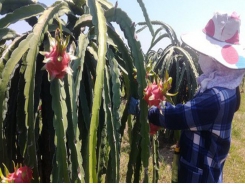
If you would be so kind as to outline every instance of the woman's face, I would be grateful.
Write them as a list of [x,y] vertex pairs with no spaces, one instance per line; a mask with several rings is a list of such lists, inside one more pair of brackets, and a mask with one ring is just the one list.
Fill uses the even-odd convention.
[[203,73],[206,74],[207,74],[214,71],[215,67],[215,63],[212,58],[206,55],[200,53],[199,56],[199,58],[198,62]]

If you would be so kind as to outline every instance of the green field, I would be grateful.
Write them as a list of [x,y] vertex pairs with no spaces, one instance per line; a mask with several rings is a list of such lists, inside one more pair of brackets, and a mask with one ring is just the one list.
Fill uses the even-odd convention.
[[231,148],[227,159],[225,164],[224,171],[224,182],[241,183],[245,182],[245,143],[245,131],[244,127],[245,123],[245,94],[241,92],[241,105],[239,111],[235,113],[232,126],[232,137]]

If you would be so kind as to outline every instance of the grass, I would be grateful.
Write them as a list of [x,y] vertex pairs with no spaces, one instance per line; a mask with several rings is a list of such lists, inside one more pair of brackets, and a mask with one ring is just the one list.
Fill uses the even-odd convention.
[[[159,178],[158,182],[170,182],[171,180],[171,166],[173,153],[173,149],[171,146],[171,144],[164,144],[164,147],[161,146],[160,150],[159,148],[159,155],[160,159],[159,164]],[[126,127],[125,131],[123,139],[122,138],[120,161],[120,183],[125,183],[126,181],[126,177],[129,157],[130,147],[128,138],[127,133],[127,129]],[[152,172],[153,174],[153,170],[152,157],[150,157],[149,162],[149,182],[152,182],[153,177]],[[143,171],[141,177],[141,182],[143,182]]]
[[224,182],[229,183],[241,183],[245,182],[245,143],[245,128],[244,130],[245,122],[245,94],[241,92],[241,105],[239,111],[235,113],[233,120],[232,127],[232,135],[231,148],[224,167]]
[[[232,128],[232,138],[230,151],[225,163],[224,170],[224,178],[223,182],[228,183],[241,183],[245,182],[245,124],[245,93],[241,93],[241,103],[239,111],[236,112],[233,119]],[[159,168],[159,178],[158,183],[171,183],[171,166],[172,162],[173,150],[171,147],[171,144],[165,144],[160,147],[159,151],[160,155]],[[121,159],[120,178],[120,182],[125,182],[126,175],[127,171],[128,157],[129,150],[130,150],[126,131],[122,141]],[[149,172],[149,182],[152,182],[152,160],[150,157]]]

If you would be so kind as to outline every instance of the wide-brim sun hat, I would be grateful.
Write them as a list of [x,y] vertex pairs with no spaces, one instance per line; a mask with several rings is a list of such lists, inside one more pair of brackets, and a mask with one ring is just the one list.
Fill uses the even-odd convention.
[[225,66],[232,69],[245,69],[245,51],[243,46],[239,44],[240,25],[241,23],[240,18],[236,12],[234,12],[230,15],[226,13],[215,12],[212,18],[208,22],[204,29],[199,31],[192,32],[185,34],[181,35],[182,41],[197,51],[201,53],[209,56],[213,58]]

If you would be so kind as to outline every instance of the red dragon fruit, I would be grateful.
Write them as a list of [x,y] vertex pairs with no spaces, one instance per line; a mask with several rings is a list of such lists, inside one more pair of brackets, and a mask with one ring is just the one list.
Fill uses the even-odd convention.
[[[155,80],[154,81],[153,83],[149,82],[148,83],[148,84],[144,90],[144,96],[143,98],[147,103],[149,107],[153,106],[157,106],[159,108],[162,102],[164,101],[171,100],[170,96],[174,96],[178,93],[172,94],[167,91],[170,90],[172,81],[172,80],[171,76],[170,78],[167,72],[166,73],[163,81],[159,79],[160,78],[156,76],[156,74],[149,69],[148,70],[148,77],[149,77],[153,76]],[[150,135],[154,135],[161,127],[156,126],[150,123]]]
[[32,179],[32,171],[29,167],[20,165],[19,169],[17,164],[17,167],[15,167],[15,171],[13,173],[9,173],[8,169],[5,167],[6,172],[6,176],[7,177],[3,176],[2,172],[0,172],[0,176],[2,180],[0,181],[3,183],[30,183]]
[[162,127],[157,126],[151,123],[149,124],[150,128],[150,135],[153,135],[157,133],[157,131],[161,129]]
[[159,104],[160,102],[165,100],[166,99],[162,89],[162,87],[161,83],[159,84],[154,83],[152,84],[151,84],[145,88],[144,92],[145,92],[144,100],[146,100],[147,104],[150,106],[159,106]]
[[70,63],[72,59],[75,59],[75,57],[70,54],[66,51],[68,43],[69,43],[69,36],[64,40],[63,41],[63,36],[61,31],[58,29],[57,28],[55,35],[56,35],[55,38],[52,38],[49,34],[50,46],[50,52],[39,52],[45,56],[45,58],[43,62],[46,63],[43,67],[42,69],[46,69],[49,75],[49,79],[52,80],[55,78],[62,79],[63,79],[66,74],[66,73],[71,74],[72,74],[72,70],[70,67]]

